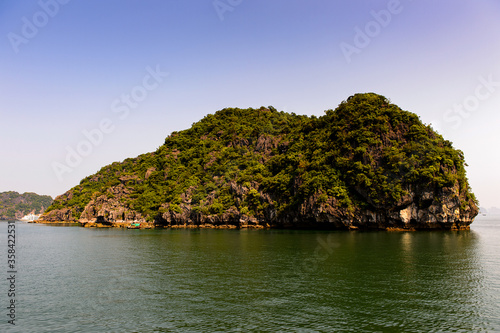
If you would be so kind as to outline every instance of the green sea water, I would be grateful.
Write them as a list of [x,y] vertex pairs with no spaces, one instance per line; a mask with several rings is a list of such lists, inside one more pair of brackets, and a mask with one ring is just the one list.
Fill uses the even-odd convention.
[[4,332],[482,332],[500,331],[500,218],[480,216],[473,224],[470,231],[394,232],[352,232],[265,230],[135,230],[101,229],[16,223],[15,325],[8,324],[8,311],[7,222],[0,223],[1,250],[0,283],[1,316],[0,331]]

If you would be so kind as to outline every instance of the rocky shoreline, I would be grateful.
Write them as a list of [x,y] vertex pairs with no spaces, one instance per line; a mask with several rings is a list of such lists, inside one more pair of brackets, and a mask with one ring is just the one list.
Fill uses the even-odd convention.
[[369,225],[353,224],[340,227],[330,223],[316,223],[313,225],[306,223],[291,223],[287,225],[272,225],[268,223],[262,224],[215,224],[209,223],[195,224],[191,223],[175,224],[160,224],[153,222],[147,222],[143,221],[139,222],[134,221],[130,222],[123,221],[119,222],[78,222],[37,220],[32,223],[41,224],[66,225],[75,225],[87,228],[110,228],[133,229],[264,229],[268,230],[273,229],[290,229],[313,230],[328,230],[351,231],[401,231],[436,230],[470,230],[470,223],[459,223],[455,222],[445,223],[433,223],[401,225],[393,225],[389,226],[382,223],[377,223]]
[[[79,222],[57,221],[37,220],[32,223],[44,224],[65,225],[71,224],[72,225],[77,225],[88,228],[113,228],[136,229],[271,229],[270,225],[263,226],[258,224],[252,225],[246,224],[238,226],[230,224],[215,225],[208,223],[198,225],[192,224],[159,225],[152,222],[147,222],[143,221],[139,222],[127,222],[123,221],[119,222]],[[138,227],[134,226],[138,223]]]
[[[85,227],[105,227],[130,228],[134,224],[139,224],[139,228],[193,228],[216,229],[314,229],[337,230],[386,230],[390,231],[441,230],[467,230],[477,214],[477,208],[473,205],[461,207],[459,184],[455,186],[432,190],[428,189],[408,189],[408,194],[404,196],[390,209],[356,207],[353,211],[339,205],[335,198],[329,198],[324,202],[317,193],[301,204],[296,212],[283,215],[279,215],[272,203],[271,195],[259,191],[260,198],[267,207],[259,216],[250,216],[235,209],[216,215],[206,215],[194,210],[189,196],[182,196],[179,213],[169,210],[156,216],[153,221],[147,221],[140,213],[123,206],[120,199],[127,194],[122,184],[112,188],[115,198],[101,196],[89,202],[77,220],[70,209],[55,210],[45,214],[37,223],[76,223]],[[233,183],[232,188],[236,196],[243,196],[249,189]]]

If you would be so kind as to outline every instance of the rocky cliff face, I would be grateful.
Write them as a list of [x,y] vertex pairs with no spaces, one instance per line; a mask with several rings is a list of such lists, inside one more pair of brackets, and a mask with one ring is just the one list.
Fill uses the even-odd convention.
[[133,222],[149,222],[161,226],[180,227],[241,227],[368,229],[467,229],[478,212],[476,201],[469,189],[465,175],[463,154],[429,127],[422,124],[418,117],[391,104],[382,96],[371,94],[358,94],[342,103],[335,111],[330,110],[321,118],[311,118],[280,113],[271,108],[254,110],[226,109],[207,117],[188,130],[172,134],[157,151],[105,167],[99,172],[83,180],[81,184],[57,198],[43,219],[47,221],[77,221],[85,224],[98,222],[118,225]]
[[[78,222],[82,223],[111,222],[116,223],[141,222],[145,222],[144,218],[141,214],[130,209],[124,205],[123,200],[130,194],[130,190],[126,188],[122,183],[120,185],[112,187],[107,190],[107,194],[96,196],[87,203],[79,217],[75,216],[74,211],[71,207],[66,207],[58,209],[52,210],[43,215],[42,220],[48,222]],[[68,191],[63,195],[56,198],[56,200],[63,201],[70,201],[73,197],[73,191]]]
[[[461,207],[460,195],[458,185],[451,188],[443,188],[436,191],[414,192],[408,193],[393,209],[385,210],[371,208],[363,209],[357,208],[353,210],[340,207],[336,199],[332,198],[322,201],[319,194],[312,196],[306,201],[301,204],[297,212],[280,215],[274,206],[270,195],[260,192],[260,201],[269,205],[259,216],[242,213],[239,209],[232,209],[219,214],[204,214],[196,211],[191,203],[189,193],[183,196],[179,211],[170,211],[168,202],[163,205],[164,212],[155,217],[154,223],[159,226],[195,226],[206,227],[275,228],[373,229],[395,229],[411,230],[434,229],[450,229],[455,230],[468,229],[478,211],[477,207],[470,205],[465,208]],[[145,217],[127,207],[117,198],[110,198],[103,195],[89,201],[79,219],[75,218],[69,208],[65,208],[52,211],[44,216],[44,221],[55,222],[67,222],[128,224],[132,222],[146,222]],[[251,189],[231,182],[231,188],[241,201]],[[128,194],[124,187],[113,188],[118,197]]]

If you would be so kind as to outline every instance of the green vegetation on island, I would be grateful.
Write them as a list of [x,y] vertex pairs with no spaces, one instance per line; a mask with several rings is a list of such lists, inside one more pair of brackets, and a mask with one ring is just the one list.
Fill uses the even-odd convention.
[[[397,227],[410,223],[432,222],[433,217],[418,212],[434,205],[446,206],[444,222],[469,224],[477,213],[477,202],[468,184],[463,153],[428,126],[422,123],[417,115],[400,109],[383,96],[369,93],[354,95],[321,117],[296,115],[278,111],[272,107],[253,109],[227,108],[207,116],[186,130],[172,133],[156,151],[105,166],[98,172],[82,180],[80,184],[56,199],[47,210],[46,219],[55,219],[57,211],[65,210],[65,219],[79,220],[99,216],[109,220],[124,220],[141,217],[148,221],[168,223],[201,223],[207,220],[219,223],[237,223],[248,218],[278,226],[292,220],[310,223],[330,221],[337,225],[354,225],[366,215],[382,216]],[[405,209],[409,209],[409,219],[397,217]],[[378,226],[390,222],[378,221]]]
[[36,214],[42,214],[46,208],[49,207],[53,200],[49,195],[39,195],[35,193],[28,192],[21,194],[14,191],[0,193],[0,219],[7,220],[19,219],[31,213]]

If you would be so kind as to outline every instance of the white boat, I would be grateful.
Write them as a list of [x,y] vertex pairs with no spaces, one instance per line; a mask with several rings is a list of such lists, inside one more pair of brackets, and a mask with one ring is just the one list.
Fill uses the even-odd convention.
[[36,220],[40,217],[41,214],[35,214],[31,213],[27,215],[26,215],[21,218],[21,222],[22,221],[32,222]]

